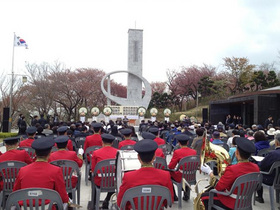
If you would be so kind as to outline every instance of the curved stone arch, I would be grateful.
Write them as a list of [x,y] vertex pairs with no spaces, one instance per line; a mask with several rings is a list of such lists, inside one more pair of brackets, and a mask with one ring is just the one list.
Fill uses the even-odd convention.
[[[137,74],[124,70],[117,70],[119,71],[114,71],[107,74],[102,78],[101,85],[101,89],[104,95],[111,100],[114,101],[119,104],[125,106],[142,106],[146,108],[146,110],[148,106],[151,99],[151,96],[152,92],[151,87],[149,83],[144,77],[140,76]],[[115,96],[112,95],[107,92],[104,87],[104,82],[109,76],[113,74],[117,74],[118,73],[125,73],[133,75],[141,79],[144,84],[145,88],[145,94],[141,101],[137,101],[126,98],[122,98]]]

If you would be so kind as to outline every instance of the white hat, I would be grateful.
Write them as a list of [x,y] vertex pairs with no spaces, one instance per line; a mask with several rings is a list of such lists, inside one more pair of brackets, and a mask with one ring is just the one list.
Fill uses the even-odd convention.
[[270,128],[267,132],[268,135],[274,135],[275,133],[275,128]]

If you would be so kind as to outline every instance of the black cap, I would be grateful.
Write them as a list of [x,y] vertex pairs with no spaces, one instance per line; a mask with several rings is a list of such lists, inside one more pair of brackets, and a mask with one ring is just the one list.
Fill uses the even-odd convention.
[[68,127],[66,126],[62,126],[58,128],[57,131],[57,132],[62,133],[67,131]]
[[39,139],[38,139],[34,141],[33,141],[32,145],[31,145],[33,149],[38,150],[44,150],[51,149],[54,145],[55,143],[52,137],[43,137]]
[[101,135],[103,141],[107,141],[111,142],[114,141],[115,137],[113,135],[104,133],[104,134]]
[[157,137],[155,135],[149,132],[142,132],[142,135],[143,139],[151,139],[153,140]]
[[69,139],[69,137],[67,136],[62,135],[64,136],[59,136],[54,139],[55,142],[58,143],[64,143],[68,141]]
[[220,133],[218,131],[214,131],[212,135],[213,135],[214,138],[219,138],[220,137]]
[[235,140],[237,147],[238,148],[239,148],[243,151],[247,153],[255,153],[256,149],[256,148],[253,142],[244,137],[237,137]]
[[231,128],[235,128],[235,126],[232,122],[231,124],[229,124],[230,129]]
[[123,135],[127,136],[131,134],[132,132],[132,130],[127,128],[125,129],[121,129],[120,131]]
[[134,150],[139,153],[145,153],[154,152],[158,147],[157,143],[154,141],[149,140],[151,139],[144,139],[138,142],[134,145]]
[[158,133],[159,129],[156,127],[151,127],[149,130],[149,132],[154,133]]
[[27,128],[26,133],[31,134],[32,134],[36,133],[37,129],[36,127],[32,126]]
[[181,142],[185,142],[190,140],[190,136],[189,136],[185,134],[178,134],[174,137],[178,140],[177,141]]
[[102,126],[102,124],[100,123],[92,123],[92,127],[95,128],[101,128]]
[[12,142],[16,142],[19,141],[20,137],[8,137],[10,138],[5,138],[3,141],[6,143]]

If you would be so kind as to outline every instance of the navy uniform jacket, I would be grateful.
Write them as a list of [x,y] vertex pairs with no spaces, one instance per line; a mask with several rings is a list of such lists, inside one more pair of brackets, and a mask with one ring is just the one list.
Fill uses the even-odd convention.
[[[262,161],[258,163],[259,166],[261,171],[265,171],[268,172],[272,165],[275,161],[280,161],[280,147],[277,147],[275,150],[267,154],[267,155]],[[263,183],[268,185],[272,185],[274,180],[275,172],[270,175],[263,175]]]

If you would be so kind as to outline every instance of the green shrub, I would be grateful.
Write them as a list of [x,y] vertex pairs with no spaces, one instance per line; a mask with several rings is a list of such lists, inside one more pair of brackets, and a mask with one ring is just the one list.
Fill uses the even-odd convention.
[[2,133],[1,131],[0,136],[0,138],[5,139],[5,138],[14,137],[18,135],[17,133]]

